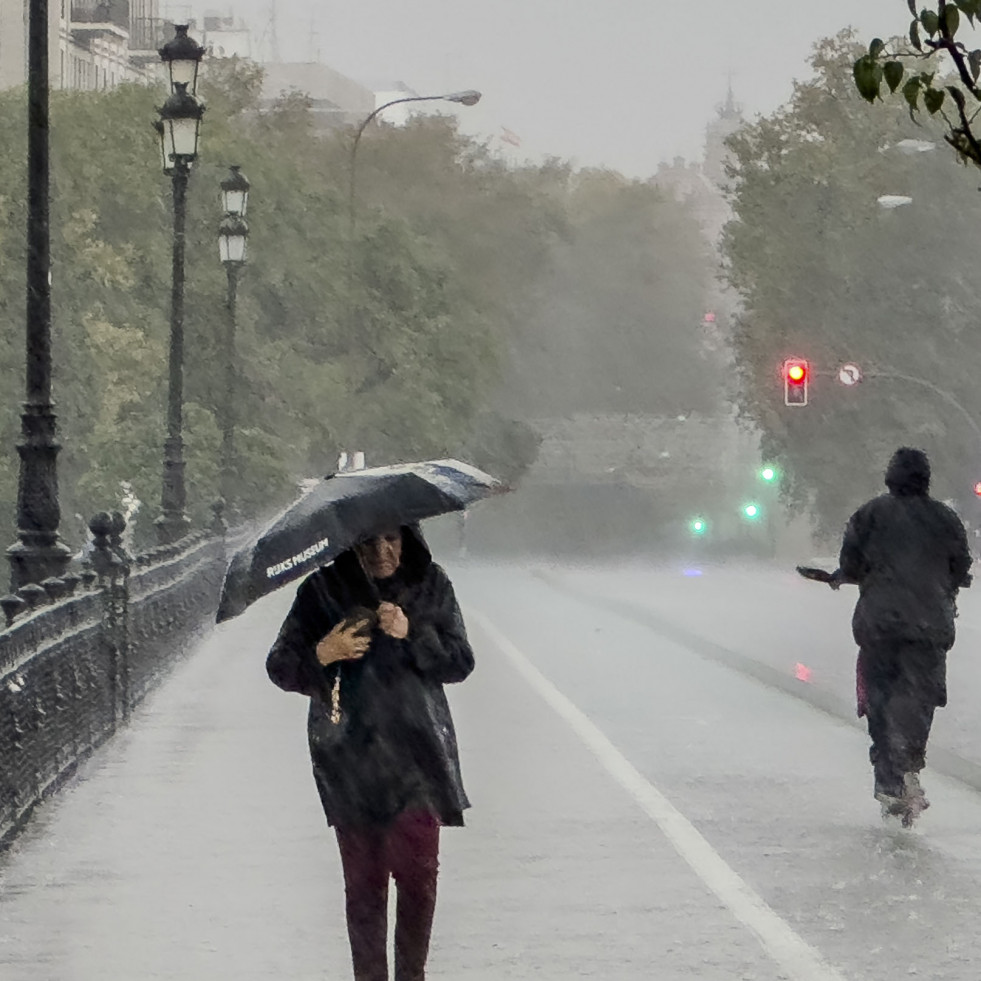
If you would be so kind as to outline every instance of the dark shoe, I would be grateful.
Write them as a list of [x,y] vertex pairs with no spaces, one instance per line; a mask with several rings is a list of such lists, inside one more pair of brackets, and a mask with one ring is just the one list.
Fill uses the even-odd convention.
[[875,799],[880,802],[882,819],[886,820],[891,817],[903,817],[908,809],[907,801],[902,797],[892,795],[881,792],[875,792]]
[[912,771],[904,774],[904,788],[903,799],[906,806],[903,816],[903,827],[911,827],[920,814],[930,806],[930,802],[925,796],[917,773]]

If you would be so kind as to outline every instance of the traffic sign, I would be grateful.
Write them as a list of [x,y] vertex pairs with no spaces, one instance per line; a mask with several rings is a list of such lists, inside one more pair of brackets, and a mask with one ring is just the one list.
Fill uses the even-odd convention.
[[862,373],[860,367],[853,363],[846,363],[840,366],[838,374],[838,379],[843,385],[852,386],[858,383],[862,380]]

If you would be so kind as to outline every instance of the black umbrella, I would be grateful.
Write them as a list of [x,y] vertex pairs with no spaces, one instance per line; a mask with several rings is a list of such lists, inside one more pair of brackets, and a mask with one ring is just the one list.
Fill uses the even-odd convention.
[[441,460],[336,473],[319,482],[274,520],[253,542],[235,553],[226,572],[217,618],[218,623],[238,615],[256,600],[324,565],[365,538],[384,530],[465,508],[471,503],[507,489],[496,479],[474,467],[452,460]]

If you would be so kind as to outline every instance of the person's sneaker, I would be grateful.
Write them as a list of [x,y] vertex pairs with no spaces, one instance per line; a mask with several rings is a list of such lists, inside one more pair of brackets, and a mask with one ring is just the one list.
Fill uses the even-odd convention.
[[924,792],[920,784],[918,773],[910,771],[904,774],[904,786],[903,797],[911,801],[917,801],[921,810],[924,810],[929,807],[929,801],[925,796]]
[[907,802],[903,797],[899,797],[882,792],[875,792],[875,799],[880,802],[882,819],[885,820],[891,817],[903,817],[909,808]]
[[907,772],[904,776],[904,784],[903,801],[905,805],[902,821],[904,827],[910,828],[921,813],[930,806],[930,802],[925,796],[916,772]]

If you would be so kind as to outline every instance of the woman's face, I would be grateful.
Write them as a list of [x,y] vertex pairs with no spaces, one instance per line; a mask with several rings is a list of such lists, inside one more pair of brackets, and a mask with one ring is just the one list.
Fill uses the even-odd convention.
[[386,531],[359,544],[356,549],[363,566],[371,577],[377,579],[385,579],[395,574],[400,564],[402,545],[402,537],[400,528]]

